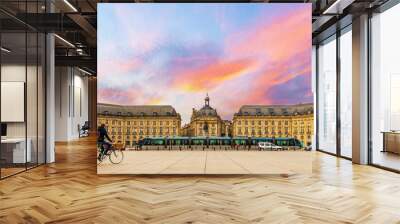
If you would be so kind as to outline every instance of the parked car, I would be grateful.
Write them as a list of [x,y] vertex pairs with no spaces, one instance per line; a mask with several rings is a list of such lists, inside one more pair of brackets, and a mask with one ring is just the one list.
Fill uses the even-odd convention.
[[262,150],[281,150],[284,149],[280,146],[275,145],[269,142],[259,142],[258,145],[259,149]]

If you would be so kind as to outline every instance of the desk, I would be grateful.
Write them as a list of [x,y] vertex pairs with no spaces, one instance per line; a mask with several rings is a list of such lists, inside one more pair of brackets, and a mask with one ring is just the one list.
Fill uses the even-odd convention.
[[400,154],[400,132],[382,132],[383,134],[383,152],[390,152],[398,154]]
[[28,138],[26,141],[28,143],[25,152],[25,138],[7,138],[5,139],[1,139],[1,151],[2,149],[1,155],[2,159],[6,159],[6,163],[22,163],[31,162],[31,139]]

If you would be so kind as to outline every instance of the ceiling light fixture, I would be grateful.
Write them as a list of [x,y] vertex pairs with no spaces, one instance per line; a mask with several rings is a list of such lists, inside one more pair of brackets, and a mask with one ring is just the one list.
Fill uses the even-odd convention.
[[53,35],[65,43],[73,48],[75,48],[75,45],[65,39],[60,36],[56,34]]
[[79,70],[84,73],[90,76],[94,75],[93,74],[85,70],[78,67],[78,71]]
[[83,55],[84,54],[83,49],[79,48],[77,48],[76,51],[78,55]]
[[10,53],[12,51],[4,47],[1,47],[1,49],[0,47],[1,51],[3,51],[7,53]]
[[337,7],[337,6],[341,0],[337,0],[332,4],[325,10],[324,11],[322,14],[330,14],[333,12],[329,12],[336,7]]
[[68,5],[74,12],[78,12],[78,11],[68,0],[64,0],[64,3]]
[[352,4],[356,0],[337,0],[331,4],[328,8],[324,10],[323,15],[337,15],[342,14],[344,9],[345,9]]

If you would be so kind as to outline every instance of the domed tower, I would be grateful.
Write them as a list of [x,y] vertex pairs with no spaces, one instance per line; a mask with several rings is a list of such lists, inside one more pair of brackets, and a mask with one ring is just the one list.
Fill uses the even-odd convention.
[[190,125],[192,130],[194,130],[193,133],[194,136],[220,136],[221,134],[222,121],[216,110],[210,106],[210,98],[207,92],[205,99],[204,97],[204,106],[200,109],[199,110],[193,109],[191,119]]

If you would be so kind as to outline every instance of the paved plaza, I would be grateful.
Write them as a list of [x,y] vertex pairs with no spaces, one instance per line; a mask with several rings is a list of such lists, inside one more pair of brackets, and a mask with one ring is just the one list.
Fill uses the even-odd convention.
[[97,168],[98,174],[285,174],[306,173],[308,174],[312,172],[312,152],[300,151],[124,151],[124,161],[120,164],[111,164],[108,159],[99,164]]

